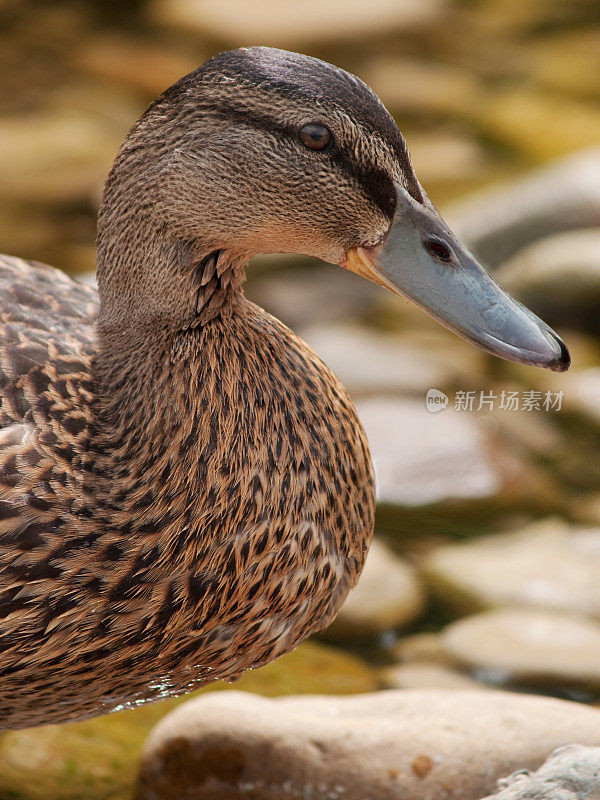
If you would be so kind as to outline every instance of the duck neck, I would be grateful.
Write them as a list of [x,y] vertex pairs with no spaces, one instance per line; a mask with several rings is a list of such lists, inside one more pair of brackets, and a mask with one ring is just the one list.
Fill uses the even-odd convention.
[[[163,226],[154,224],[152,207],[140,207],[107,222],[101,211],[98,241],[98,277],[100,308],[97,325],[96,388],[104,409],[103,417],[122,432],[124,428],[136,428],[135,436],[145,427],[142,405],[146,407],[152,418],[160,417],[159,399],[167,405],[180,384],[182,393],[186,388],[176,375],[179,351],[184,350],[187,358],[202,357],[201,353],[190,353],[190,343],[199,343],[202,337],[192,335],[200,328],[207,336],[216,320],[230,317],[239,306],[247,258],[221,249],[212,249],[200,240],[169,237]],[[132,398],[137,398],[136,423],[132,426],[128,416],[132,408]]]

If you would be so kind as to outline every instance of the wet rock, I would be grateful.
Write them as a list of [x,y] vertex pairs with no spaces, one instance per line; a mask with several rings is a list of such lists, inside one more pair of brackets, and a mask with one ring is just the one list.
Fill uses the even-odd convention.
[[446,337],[417,335],[413,333],[395,334],[386,334],[346,323],[334,325],[324,325],[301,329],[300,335],[336,374],[350,393],[354,395],[395,392],[424,395],[430,387],[446,388],[461,383],[468,386],[483,371],[483,356],[475,350],[465,363],[461,353],[449,343]]
[[450,606],[465,610],[486,609],[501,606],[526,606],[585,614],[600,617],[600,527],[591,528],[573,527],[557,519],[545,519],[515,532],[493,535],[474,541],[443,546],[432,551],[424,561],[424,571],[435,590]]
[[[372,691],[377,687],[377,679],[373,671],[361,659],[334,646],[315,642],[311,640],[302,644],[292,652],[259,669],[245,672],[235,684],[236,689],[268,696],[275,696],[293,694],[355,694]],[[210,685],[210,691],[217,691],[227,689],[226,684],[219,683]]]
[[282,4],[274,0],[262,0],[253,4],[251,14],[247,13],[247,5],[241,0],[223,0],[219,4],[207,0],[155,0],[151,11],[154,21],[215,37],[235,47],[256,41],[290,49],[301,49],[311,42],[339,41],[349,37],[401,30],[424,24],[435,18],[445,4],[442,0],[372,0],[368,5],[347,3],[342,0],[331,0],[326,4],[313,0],[306,0],[301,4],[292,3]]
[[503,186],[486,189],[472,194],[466,200],[445,209],[444,216],[456,233],[463,237],[487,266],[495,267],[522,247],[539,238],[574,228],[597,227],[600,220],[600,148],[594,147],[563,159],[526,177]]
[[527,770],[520,770],[507,778],[500,780],[497,793],[483,800],[597,800],[600,796],[600,748],[577,745],[569,745],[556,750],[537,771],[532,773]]
[[235,692],[199,698],[179,707],[153,730],[144,747],[135,800],[233,800],[252,797],[256,800],[282,800],[286,798],[321,798],[331,800],[435,800],[474,800],[494,790],[497,778],[517,769],[537,767],[554,748],[574,741],[595,746],[600,742],[600,711],[553,699],[489,691],[390,691],[350,698],[328,697],[290,697],[272,701]]
[[541,473],[530,464],[522,461],[486,431],[473,414],[453,410],[450,405],[439,413],[428,413],[424,402],[391,398],[374,398],[360,401],[357,405],[359,415],[367,433],[375,467],[379,500],[384,503],[414,507],[460,501],[464,506],[490,503],[515,505],[526,498],[529,504],[553,503],[553,493]]
[[376,538],[371,545],[363,572],[356,587],[351,591],[340,612],[332,624],[323,634],[327,638],[340,641],[357,640],[367,638],[404,625],[415,619],[422,611],[425,600],[425,594],[414,569],[407,563],[394,554],[389,547]]
[[491,611],[461,619],[447,626],[442,633],[442,640],[448,654],[459,663],[472,669],[481,677],[495,683],[525,683],[531,685],[556,685],[596,690],[600,688],[600,623],[578,615],[538,610],[513,608]]
[[555,325],[559,324],[600,332],[600,320],[597,312],[600,302],[600,228],[572,231],[544,238],[522,249],[498,268],[497,277],[502,286],[537,313]]

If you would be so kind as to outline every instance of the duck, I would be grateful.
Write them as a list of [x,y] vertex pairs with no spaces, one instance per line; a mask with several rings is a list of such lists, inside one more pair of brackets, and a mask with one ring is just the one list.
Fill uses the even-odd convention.
[[163,92],[132,127],[108,174],[98,216],[96,290],[45,264],[0,256],[0,728],[10,729],[77,720],[184,693],[214,680],[230,680],[285,653],[330,623],[360,575],[374,528],[375,486],[367,439],[351,401],[337,378],[302,340],[243,294],[246,266],[256,253],[298,253],[340,265],[412,301],[447,327],[488,352],[513,361],[560,371],[569,366],[569,353],[557,334],[534,314],[504,293],[449,229],[416,178],[404,137],[377,95],[355,75],[309,56],[266,47],[249,47],[218,54]]

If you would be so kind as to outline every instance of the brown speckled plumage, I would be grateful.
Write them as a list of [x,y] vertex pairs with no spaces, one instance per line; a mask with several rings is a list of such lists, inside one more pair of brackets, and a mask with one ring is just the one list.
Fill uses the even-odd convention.
[[[166,92],[132,130],[109,177],[99,223],[99,303],[96,291],[49,267],[4,256],[0,261],[0,727],[12,728],[75,719],[183,691],[210,680],[231,677],[286,652],[333,617],[360,573],[373,528],[374,493],[371,463],[364,434],[349,399],[335,376],[292,331],[244,298],[241,289],[245,264],[254,251],[278,249],[312,253],[337,261],[350,246],[379,239],[393,212],[369,182],[372,171],[389,172],[410,186],[414,177],[398,134],[394,144],[388,117],[369,133],[364,107],[354,120],[351,89],[376,118],[386,113],[366,87],[346,73],[310,59],[261,48],[223,55]],[[337,123],[328,120],[339,142],[353,137],[347,160],[306,152],[284,127],[324,117],[324,102]],[[237,118],[225,118],[218,105],[224,94],[238,102]],[[272,95],[268,112],[282,124],[276,131],[256,111]],[[295,66],[306,72],[299,86],[288,87]],[[351,94],[325,90],[334,78]],[[256,170],[243,164],[248,147]]]

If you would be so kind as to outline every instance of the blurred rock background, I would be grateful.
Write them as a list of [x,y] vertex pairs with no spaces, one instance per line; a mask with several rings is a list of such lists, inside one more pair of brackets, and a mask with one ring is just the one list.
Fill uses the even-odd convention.
[[[0,251],[47,262],[80,276],[94,269],[95,216],[105,174],[127,130],[155,95],[219,50],[258,43],[294,49],[331,61],[361,76],[382,97],[407,139],[420,180],[448,220],[505,286],[559,329],[573,352],[573,370],[558,375],[502,363],[458,340],[400,299],[338,268],[297,257],[261,257],[249,270],[247,294],[298,331],[342,379],[355,400],[371,443],[380,488],[376,539],[362,580],[332,628],[288,657],[243,678],[235,687],[270,696],[303,693],[362,693],[384,688],[453,689],[502,687],[594,703],[600,700],[600,13],[599,0],[304,0],[300,2],[225,0],[0,0]],[[0,742],[0,799],[123,800],[131,795],[138,751],[150,727],[179,700],[78,724],[5,734]],[[424,398],[431,387],[448,395],[447,409],[429,413]],[[474,399],[470,411],[455,406],[469,391]],[[546,394],[560,399],[559,408],[544,409]],[[500,405],[511,392],[519,408]]]

